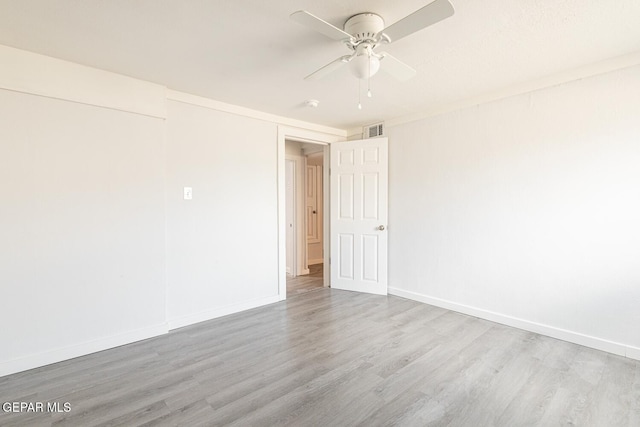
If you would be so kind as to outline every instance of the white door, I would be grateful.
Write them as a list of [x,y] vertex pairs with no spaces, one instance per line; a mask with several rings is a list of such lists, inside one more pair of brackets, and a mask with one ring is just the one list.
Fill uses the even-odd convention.
[[318,212],[319,208],[318,199],[318,166],[312,165],[307,165],[306,170],[305,191],[306,207],[307,239],[307,243],[317,243],[321,241],[320,236],[319,217]]
[[[324,262],[323,257],[323,177],[322,165],[307,165],[307,170],[305,186],[306,186],[306,204],[307,240],[307,265],[320,264]],[[308,161],[312,159],[307,157]],[[318,161],[314,159],[311,161]]]
[[363,140],[334,143],[330,144],[330,190],[331,284],[332,288],[387,295],[387,202],[388,180],[388,142],[387,137]]

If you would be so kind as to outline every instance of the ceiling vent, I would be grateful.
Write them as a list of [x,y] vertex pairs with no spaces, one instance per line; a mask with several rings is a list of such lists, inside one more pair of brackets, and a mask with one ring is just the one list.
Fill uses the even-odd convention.
[[384,123],[379,123],[377,124],[370,125],[364,127],[364,132],[363,130],[364,137],[365,139],[378,137],[380,136],[384,136]]

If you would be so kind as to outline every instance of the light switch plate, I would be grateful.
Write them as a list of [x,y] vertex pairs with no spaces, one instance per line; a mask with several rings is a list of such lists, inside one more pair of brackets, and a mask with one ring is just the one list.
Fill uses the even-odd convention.
[[192,188],[193,187],[184,187],[184,200],[191,200],[193,195]]

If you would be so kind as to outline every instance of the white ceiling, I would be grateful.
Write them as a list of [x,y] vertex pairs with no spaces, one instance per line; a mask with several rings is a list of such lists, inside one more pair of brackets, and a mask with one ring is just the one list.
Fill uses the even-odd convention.
[[[373,99],[363,98],[363,110],[356,109],[358,81],[344,68],[319,81],[304,81],[302,77],[349,51],[339,42],[333,41],[290,20],[289,15],[296,10],[305,9],[341,28],[346,19],[359,12],[377,12],[390,24],[427,4],[430,0],[322,0],[0,0],[0,44],[11,46],[162,84],[174,89],[274,114],[345,129],[414,114],[607,59],[640,51],[640,0],[451,0],[456,10],[454,16],[385,47],[386,51],[417,69],[418,76],[401,83],[381,72],[372,79]],[[311,98],[320,100],[319,108],[304,107],[304,101]]]

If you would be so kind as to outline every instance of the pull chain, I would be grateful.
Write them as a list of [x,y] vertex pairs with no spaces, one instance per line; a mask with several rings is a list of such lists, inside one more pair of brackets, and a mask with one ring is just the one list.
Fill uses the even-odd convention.
[[361,110],[362,110],[361,97],[361,79],[358,79],[358,109]]
[[371,54],[369,51],[368,61],[368,65],[367,84],[367,95],[370,99],[372,97],[372,93],[370,88],[371,70]]

